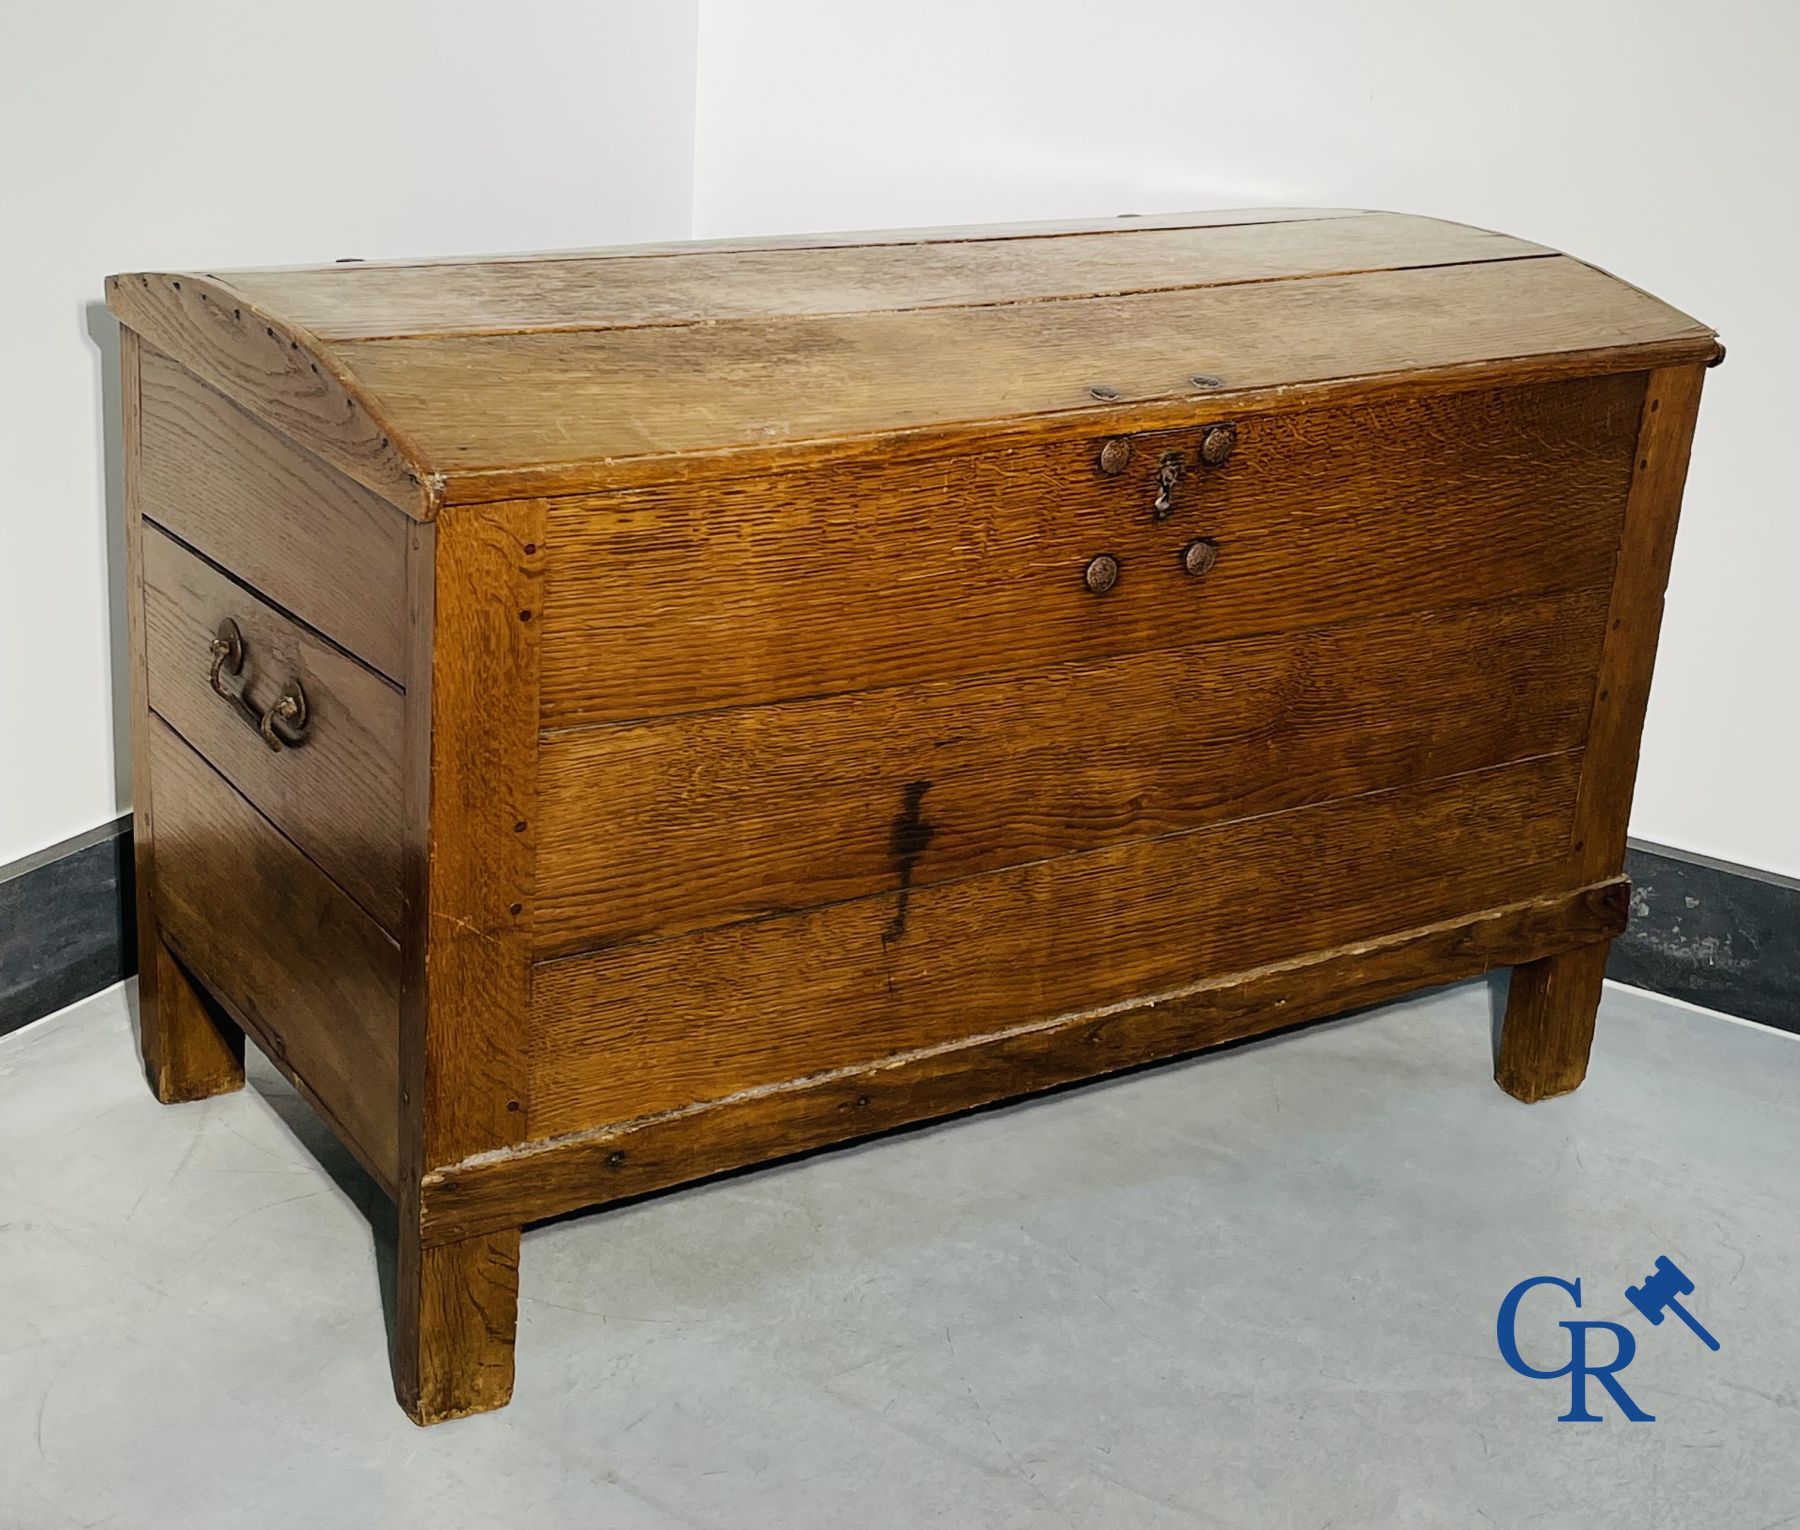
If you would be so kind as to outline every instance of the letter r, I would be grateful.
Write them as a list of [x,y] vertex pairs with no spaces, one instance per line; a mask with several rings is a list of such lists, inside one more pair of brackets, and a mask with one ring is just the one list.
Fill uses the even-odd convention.
[[[1635,1355],[1635,1339],[1631,1332],[1620,1324],[1602,1321],[1563,1321],[1559,1325],[1572,1334],[1571,1385],[1571,1408],[1558,1421],[1597,1422],[1600,1416],[1587,1412],[1586,1381],[1590,1375],[1598,1379],[1630,1422],[1654,1421],[1654,1416],[1642,1410],[1625,1390],[1615,1374],[1630,1364]],[[1609,1365],[1591,1366],[1587,1357],[1588,1333],[1594,1329],[1606,1329],[1615,1335],[1617,1352]]]

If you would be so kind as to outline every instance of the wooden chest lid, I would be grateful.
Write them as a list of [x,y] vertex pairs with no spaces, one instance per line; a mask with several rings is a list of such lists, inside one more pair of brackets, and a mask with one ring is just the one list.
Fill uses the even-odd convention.
[[1274,209],[1061,223],[631,247],[575,253],[206,273],[140,273],[109,278],[108,307],[148,341],[363,483],[423,518],[442,504],[587,490],[641,479],[653,460],[775,448],[802,453],[848,439],[951,436],[1054,415],[1095,430],[1140,428],[1274,404],[1284,408],[1393,382],[1612,371],[1712,359],[1719,351],[1712,331],[1623,281],[1540,245],[1448,222],[1380,212]]

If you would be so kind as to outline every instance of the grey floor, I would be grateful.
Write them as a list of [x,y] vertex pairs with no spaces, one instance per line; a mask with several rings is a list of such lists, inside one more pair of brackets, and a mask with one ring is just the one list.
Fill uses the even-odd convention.
[[[1322,1028],[526,1233],[516,1401],[506,1412],[419,1431],[392,1404],[367,1185],[265,1064],[243,1094],[173,1109],[153,1104],[134,1067],[125,993],[118,989],[0,1041],[0,1527],[242,1527],[870,1527],[1548,1527],[1746,1530],[1800,1523],[1800,1041],[1609,988],[1590,1082],[1576,1097],[1524,1108],[1489,1083],[1491,993],[1472,984]],[[1496,1354],[1495,1308],[1529,1274],[1581,1277],[1585,1318],[1626,1321],[1624,1289],[1664,1253],[1696,1280],[1691,1307],[1723,1342],[1716,1355],[1676,1324],[1632,1320],[1639,1356],[1619,1377],[1656,1423],[1559,1423],[1569,1384],[1520,1378]],[[1538,1291],[1520,1328],[1527,1357],[1548,1369],[1567,1358],[1566,1305]]]

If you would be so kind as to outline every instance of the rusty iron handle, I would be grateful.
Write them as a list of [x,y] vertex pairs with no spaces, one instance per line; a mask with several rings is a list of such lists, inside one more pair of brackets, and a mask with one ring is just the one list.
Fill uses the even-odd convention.
[[246,646],[235,621],[227,617],[220,622],[210,646],[211,664],[208,681],[212,690],[232,705],[234,711],[254,729],[272,752],[278,752],[285,747],[297,748],[307,742],[310,714],[305,692],[298,679],[290,676],[269,708],[259,711],[240,690],[233,690],[224,683],[224,674],[242,675],[246,658]]

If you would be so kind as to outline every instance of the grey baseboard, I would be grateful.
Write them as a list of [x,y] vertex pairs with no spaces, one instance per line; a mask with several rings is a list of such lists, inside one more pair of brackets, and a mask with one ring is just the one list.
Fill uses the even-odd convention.
[[1606,974],[1617,981],[1800,1034],[1800,881],[1649,843],[1634,841],[1628,851],[1626,868],[1633,887],[1630,925],[1612,947]]
[[135,910],[130,820],[127,816],[0,869],[0,1035],[110,986],[135,971]]
[[[1626,859],[1634,890],[1631,925],[1613,945],[1607,975],[1623,983],[1800,1034],[1800,882],[1664,847],[1634,842]],[[136,966],[130,820],[128,816],[0,870],[0,1035],[131,976]]]

